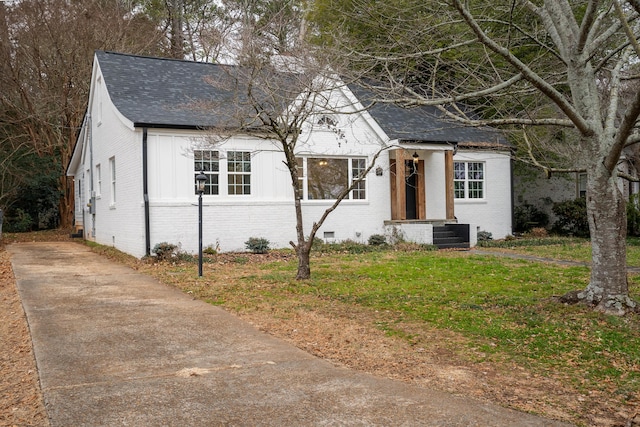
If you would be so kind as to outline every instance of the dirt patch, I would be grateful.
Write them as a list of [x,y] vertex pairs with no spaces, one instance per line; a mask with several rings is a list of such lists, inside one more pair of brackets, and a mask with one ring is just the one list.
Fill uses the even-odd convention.
[[37,371],[32,349],[32,344],[24,312],[17,292],[8,254],[4,249],[0,247],[0,340],[2,347],[0,354],[0,420],[1,426],[48,426],[49,422],[45,411],[39,384]]
[[[467,396],[559,420],[593,426],[624,426],[634,412],[634,404],[618,406],[614,400],[604,394],[581,394],[566,386],[562,378],[547,378],[531,373],[525,368],[514,363],[466,362],[449,349],[452,343],[464,340],[448,331],[425,331],[423,326],[414,326],[421,331],[412,331],[411,326],[405,327],[408,334],[415,333],[415,339],[410,342],[388,336],[374,326],[376,318],[367,313],[354,311],[352,306],[349,312],[325,314],[303,310],[283,315],[276,312],[263,311],[239,313],[237,314],[263,331],[289,341],[301,349],[339,365],[380,376],[411,383],[421,387],[437,389],[461,396]],[[447,346],[439,344],[447,341]]]

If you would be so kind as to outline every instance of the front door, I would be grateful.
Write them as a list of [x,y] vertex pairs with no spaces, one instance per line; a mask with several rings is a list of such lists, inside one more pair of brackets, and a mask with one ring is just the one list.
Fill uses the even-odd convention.
[[[418,161],[399,159],[390,159],[391,182],[391,215],[393,220],[407,220],[426,219],[425,185],[424,164],[423,159]],[[404,165],[404,167],[397,168],[397,164]]]
[[410,160],[405,160],[405,193],[406,215],[405,219],[410,220],[418,219],[418,182],[417,164]]

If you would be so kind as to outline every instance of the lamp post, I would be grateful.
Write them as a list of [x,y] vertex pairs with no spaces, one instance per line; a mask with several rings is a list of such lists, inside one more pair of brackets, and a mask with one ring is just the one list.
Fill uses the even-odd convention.
[[198,195],[198,214],[199,218],[198,227],[198,234],[199,238],[198,249],[198,276],[201,277],[203,276],[203,255],[202,248],[203,244],[202,231],[202,196],[204,192],[205,188],[205,184],[207,180],[207,176],[202,171],[195,177],[196,183],[196,188]]

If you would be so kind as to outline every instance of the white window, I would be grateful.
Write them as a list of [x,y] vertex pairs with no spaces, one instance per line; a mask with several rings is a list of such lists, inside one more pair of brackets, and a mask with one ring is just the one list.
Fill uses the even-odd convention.
[[100,197],[101,195],[101,167],[98,163],[95,167],[96,185],[95,189],[96,193],[96,197]]
[[454,194],[456,199],[484,199],[485,186],[484,163],[480,162],[454,162]]
[[227,152],[228,184],[228,195],[247,195],[251,194],[251,153],[242,151],[231,151]]
[[203,195],[219,195],[219,151],[203,150],[194,150],[194,189],[197,195],[197,185],[195,178],[202,171],[207,178]]
[[[356,180],[363,175],[366,168],[366,159],[362,158],[309,158],[298,158],[298,175],[299,183],[304,199],[309,200],[334,200],[351,185]],[[344,198],[348,199],[361,200],[366,200],[366,178],[355,185],[351,192]]]
[[111,157],[109,160],[110,172],[110,206],[114,207],[116,202],[116,168],[115,157]]

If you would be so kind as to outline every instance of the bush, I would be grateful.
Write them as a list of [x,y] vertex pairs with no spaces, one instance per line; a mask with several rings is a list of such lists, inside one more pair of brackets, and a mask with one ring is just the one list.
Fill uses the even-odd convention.
[[7,215],[4,219],[3,223],[3,227],[4,231],[9,232],[15,232],[19,233],[24,232],[28,232],[33,230],[35,224],[33,219],[31,215],[27,212],[19,208],[13,212],[13,215]]
[[640,215],[639,198],[638,194],[633,194],[630,198],[626,208],[627,214],[627,235],[630,236],[636,237],[640,236]]
[[316,236],[317,237],[314,237],[312,244],[312,249],[315,250],[320,250],[325,244],[325,242],[320,238]]
[[177,252],[178,246],[167,242],[163,242],[156,244],[152,250],[152,253],[156,255],[157,260],[161,261],[165,261],[177,256]]
[[548,232],[546,228],[540,227],[534,227],[524,235],[527,237],[539,238],[548,237]]
[[220,251],[219,244],[214,245],[209,245],[203,249],[203,253],[209,255],[217,255],[219,252]]
[[552,232],[562,235],[581,237],[590,237],[586,208],[586,198],[582,197],[574,200],[568,200],[561,202],[555,203],[552,209],[554,213],[558,218],[552,228]]
[[368,244],[372,246],[378,246],[385,245],[387,244],[385,236],[380,234],[375,234],[370,236],[368,240]]
[[549,218],[547,214],[533,205],[526,203],[525,204],[515,207],[514,212],[514,231],[522,233],[530,231],[533,227],[546,227],[549,222]]
[[246,249],[247,249],[256,254],[264,254],[268,252],[270,248],[269,247],[270,242],[264,238],[250,237],[245,243]]
[[492,234],[491,232],[483,231],[478,231],[477,236],[477,240],[478,242],[485,241],[493,240]]

